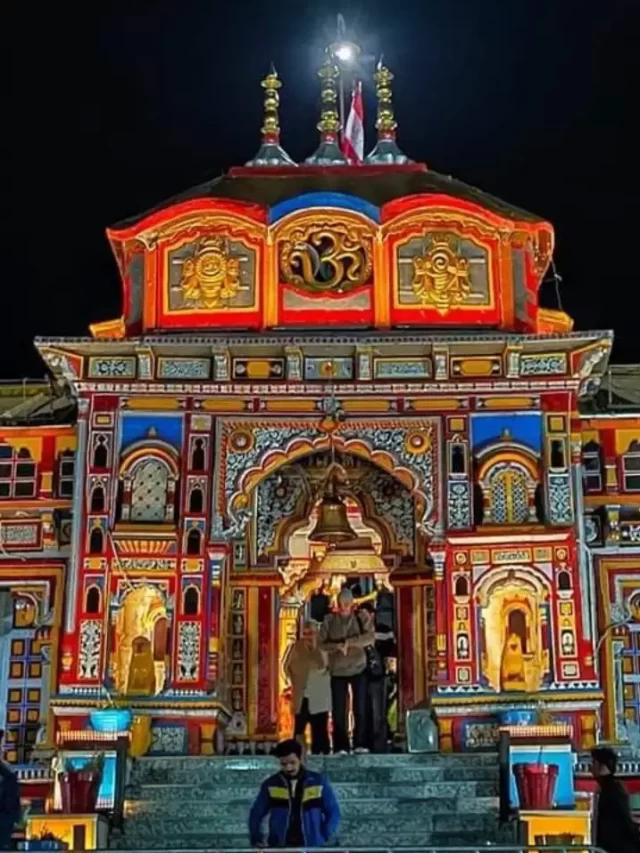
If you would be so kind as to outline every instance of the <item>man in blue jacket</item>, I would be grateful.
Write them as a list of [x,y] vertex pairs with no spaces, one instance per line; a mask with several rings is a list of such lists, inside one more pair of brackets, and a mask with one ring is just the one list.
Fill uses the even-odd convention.
[[268,836],[266,845],[270,848],[318,848],[334,840],[340,821],[340,809],[334,792],[328,780],[320,774],[306,769],[302,762],[302,747],[298,741],[292,739],[281,742],[276,748],[275,755],[280,761],[280,772],[270,777],[263,784],[249,814],[249,829],[251,846],[265,847],[262,831],[262,821],[269,814]]

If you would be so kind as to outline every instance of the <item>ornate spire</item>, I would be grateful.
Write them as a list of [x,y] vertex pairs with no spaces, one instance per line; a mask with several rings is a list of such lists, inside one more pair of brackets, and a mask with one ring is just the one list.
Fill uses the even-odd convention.
[[340,72],[332,57],[331,51],[327,49],[325,61],[319,70],[318,75],[322,81],[321,98],[322,104],[321,119],[317,126],[321,134],[320,144],[312,156],[305,161],[309,164],[326,166],[348,165],[348,161],[340,148],[339,141],[340,123],[337,106],[337,82]]
[[398,148],[396,141],[396,132],[397,124],[395,120],[393,111],[391,82],[395,76],[384,64],[381,56],[374,77],[376,85],[376,93],[378,104],[376,126],[378,137],[375,147],[365,159],[367,164],[386,165],[406,164],[410,162],[406,155]]
[[252,167],[287,166],[297,165],[282,148],[279,143],[280,137],[280,130],[278,110],[280,100],[278,90],[283,86],[272,63],[269,72],[265,78],[260,82],[265,91],[264,100],[264,122],[261,129],[262,135],[262,144],[255,157],[245,165]]

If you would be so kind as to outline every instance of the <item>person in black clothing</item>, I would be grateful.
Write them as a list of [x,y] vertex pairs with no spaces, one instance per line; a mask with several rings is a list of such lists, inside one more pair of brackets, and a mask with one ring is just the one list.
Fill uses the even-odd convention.
[[617,756],[612,749],[603,747],[592,750],[592,773],[599,786],[599,792],[596,810],[596,821],[595,844],[608,853],[640,853],[640,831],[638,826],[632,819],[629,797],[622,783],[616,778]]
[[19,785],[17,778],[9,766],[2,759],[2,747],[4,739],[4,731],[0,729],[0,850],[11,850],[11,839],[14,826],[18,822],[21,812]]

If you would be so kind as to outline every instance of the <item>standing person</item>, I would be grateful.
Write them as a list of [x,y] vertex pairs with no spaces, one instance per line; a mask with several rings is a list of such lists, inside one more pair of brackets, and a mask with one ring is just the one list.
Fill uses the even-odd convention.
[[331,678],[333,736],[333,752],[339,754],[347,754],[350,750],[348,727],[348,710],[349,688],[352,694],[354,722],[353,746],[356,753],[368,752],[366,736],[367,680],[366,676],[367,658],[365,650],[374,644],[375,640],[372,621],[365,614],[357,615],[353,612],[353,594],[349,589],[343,589],[338,596],[338,610],[325,617],[320,631],[319,648],[329,653],[329,667]]
[[11,840],[13,830],[20,817],[21,811],[19,788],[19,784],[16,776],[8,765],[3,760],[4,731],[0,729],[0,850],[11,850]]
[[267,846],[271,848],[319,848],[334,840],[340,824],[340,812],[339,805],[332,787],[326,778],[305,768],[302,762],[302,746],[296,739],[282,741],[276,748],[275,755],[280,761],[280,771],[264,782],[250,811],[249,820],[250,844],[256,847],[265,846],[262,831],[262,821],[269,814]]
[[389,690],[387,671],[387,660],[394,654],[394,636],[392,631],[386,630],[386,625],[378,625],[377,610],[371,602],[365,602],[357,613],[373,621],[375,628],[374,645],[366,650],[367,658],[366,678],[367,682],[367,746],[373,753],[382,753],[386,751],[389,738],[389,728],[387,720],[387,701]]
[[328,729],[328,717],[331,706],[331,685],[328,667],[328,654],[317,649],[319,624],[313,622],[309,622],[304,625],[301,638],[293,645],[285,666],[286,673],[292,686],[292,695],[295,718],[295,726],[294,737],[304,742],[304,736],[308,723],[311,728],[311,750],[314,755],[329,755],[330,747]]
[[592,750],[592,773],[599,785],[599,791],[596,809],[596,821],[595,844],[608,853],[637,853],[640,849],[640,829],[632,819],[629,797],[623,785],[616,777],[617,761],[616,753],[610,748],[601,747]]

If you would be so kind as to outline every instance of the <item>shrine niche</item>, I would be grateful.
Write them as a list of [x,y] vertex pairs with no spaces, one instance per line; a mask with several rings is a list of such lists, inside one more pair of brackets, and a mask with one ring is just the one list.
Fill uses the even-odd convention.
[[115,619],[115,647],[112,653],[112,666],[115,685],[118,693],[129,696],[150,696],[159,694],[162,690],[168,675],[169,655],[169,623],[164,595],[157,587],[150,585],[141,585],[125,593],[122,598]]
[[549,587],[530,569],[491,570],[478,587],[476,596],[479,607],[481,682],[498,692],[536,692],[550,676],[551,631],[548,599]]

